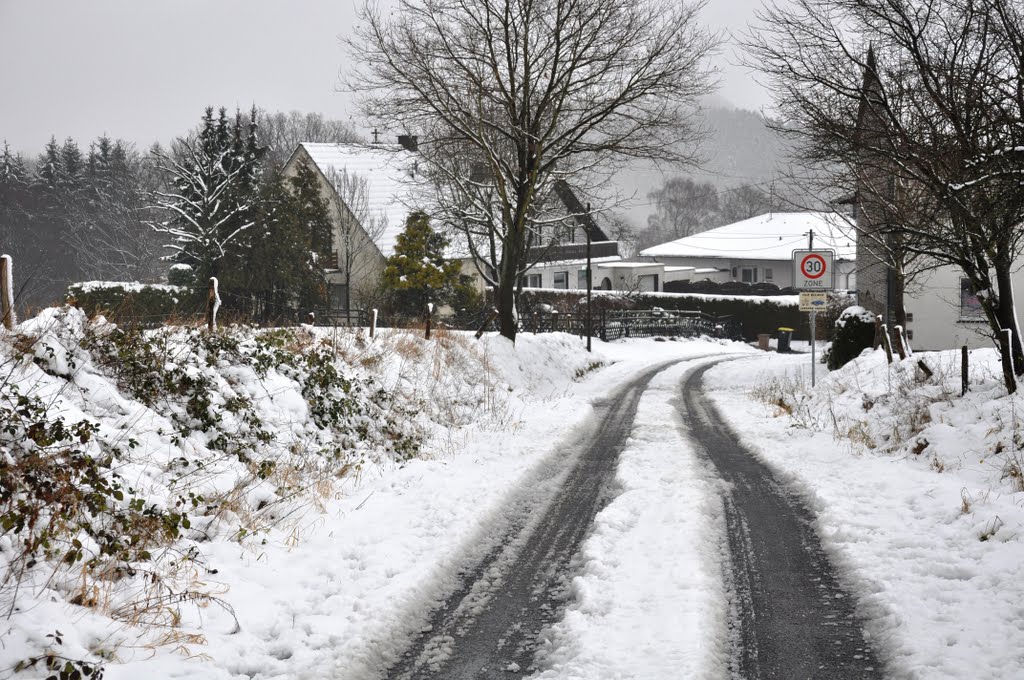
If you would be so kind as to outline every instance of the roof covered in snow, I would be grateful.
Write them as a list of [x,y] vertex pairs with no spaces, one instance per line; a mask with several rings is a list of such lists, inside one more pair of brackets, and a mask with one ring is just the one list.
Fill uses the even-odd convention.
[[641,256],[660,257],[722,258],[740,258],[764,260],[791,260],[793,250],[806,249],[808,244],[808,231],[814,230],[814,249],[835,249],[837,259],[853,260],[855,256],[855,239],[852,224],[845,216],[831,212],[804,212],[782,213],[776,212],[766,214],[648,248],[640,252]]
[[407,217],[418,206],[417,155],[397,145],[382,145],[319,143],[304,142],[300,144],[326,177],[347,175],[360,178],[366,182],[367,211],[371,220],[381,220],[385,223],[382,233],[375,241],[385,258],[393,254],[397,237],[404,229]]

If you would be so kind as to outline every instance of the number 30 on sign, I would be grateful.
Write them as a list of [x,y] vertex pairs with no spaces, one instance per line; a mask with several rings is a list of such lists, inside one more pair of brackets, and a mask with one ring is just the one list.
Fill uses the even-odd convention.
[[833,268],[834,256],[834,251],[830,250],[793,250],[794,286],[797,290],[825,291],[834,290],[834,272]]

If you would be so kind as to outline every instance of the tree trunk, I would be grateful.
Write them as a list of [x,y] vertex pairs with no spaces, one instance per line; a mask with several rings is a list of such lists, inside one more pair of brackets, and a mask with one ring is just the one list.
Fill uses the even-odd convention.
[[500,324],[500,334],[505,337],[515,342],[517,331],[517,327],[515,311],[515,288],[513,284],[504,281],[504,276],[502,276],[503,282],[496,292],[499,324]]
[[[1024,355],[1016,316],[1010,267],[999,263],[995,271],[999,297],[996,313],[1001,330],[999,340],[1000,350],[1010,368],[1012,374],[1019,376],[1024,374]],[[1005,332],[1008,328],[1012,332],[1007,339]]]

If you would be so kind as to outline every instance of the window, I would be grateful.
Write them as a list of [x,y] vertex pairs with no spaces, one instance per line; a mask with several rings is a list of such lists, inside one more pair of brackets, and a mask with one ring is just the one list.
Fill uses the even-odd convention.
[[773,281],[773,268],[765,268],[764,273],[764,279],[767,283]]
[[347,298],[347,287],[343,284],[332,284],[330,286],[330,308],[333,310],[345,310],[348,301]]
[[745,283],[757,283],[757,268],[743,268],[741,271],[741,281]]
[[553,287],[556,289],[568,289],[568,272],[562,271],[564,272],[554,272],[553,277]]
[[985,319],[984,313],[976,293],[973,291],[967,278],[960,278],[960,321],[981,321]]
[[645,292],[658,292],[658,275],[641,275],[637,277],[638,287],[639,290]]
[[587,269],[578,270],[577,289],[586,289],[587,285]]
[[525,288],[538,288],[542,287],[542,275],[538,273],[539,274],[529,274],[524,277],[524,284],[523,284]]

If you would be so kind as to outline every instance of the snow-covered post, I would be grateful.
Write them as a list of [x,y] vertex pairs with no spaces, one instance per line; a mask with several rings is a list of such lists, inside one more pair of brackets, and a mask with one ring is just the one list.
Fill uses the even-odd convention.
[[903,336],[903,329],[901,325],[896,325],[893,327],[896,335],[897,347],[896,348],[901,360],[907,359],[907,354]]
[[893,358],[891,340],[887,324],[882,323],[881,326],[881,342],[886,354],[888,364],[893,363]]
[[432,315],[434,306],[432,302],[428,302],[426,308],[425,338],[425,339],[429,340],[431,337],[431,327]]
[[307,324],[311,326],[315,325],[315,312],[310,311],[307,315]]
[[377,324],[378,316],[378,309],[374,308],[371,311],[370,327],[369,332],[370,338],[374,338]]
[[216,331],[216,317],[221,301],[218,288],[218,279],[212,276],[209,281],[207,312],[207,325],[208,331],[212,333]]
[[12,330],[16,322],[13,300],[13,263],[10,255],[5,254],[0,257],[0,315],[2,315],[3,326],[8,330]]

